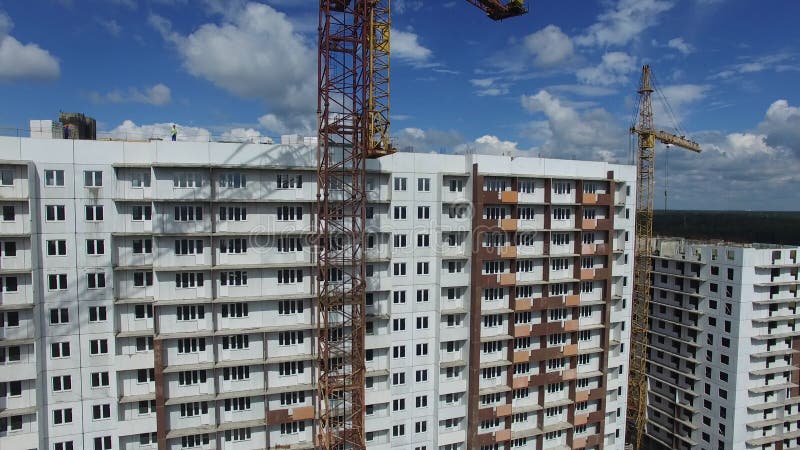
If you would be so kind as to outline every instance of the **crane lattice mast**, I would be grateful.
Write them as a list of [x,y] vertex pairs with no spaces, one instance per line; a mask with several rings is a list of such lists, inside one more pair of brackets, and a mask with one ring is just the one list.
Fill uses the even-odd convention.
[[677,146],[695,152],[701,152],[700,145],[682,136],[655,129],[653,116],[652,95],[654,89],[651,80],[650,66],[644,65],[639,89],[640,101],[637,125],[631,127],[630,133],[638,135],[637,170],[637,185],[634,261],[634,287],[632,307],[630,369],[627,413],[629,442],[634,443],[634,450],[641,450],[647,419],[647,400],[648,394],[647,369],[647,356],[651,290],[651,260],[655,179],[654,177],[656,141]]

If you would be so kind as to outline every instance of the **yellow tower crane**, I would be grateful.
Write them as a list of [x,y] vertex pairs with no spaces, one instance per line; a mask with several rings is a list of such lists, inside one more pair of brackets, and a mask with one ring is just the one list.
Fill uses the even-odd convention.
[[641,450],[647,419],[648,382],[646,373],[651,287],[651,267],[654,197],[655,180],[654,175],[656,141],[676,146],[695,152],[701,152],[699,144],[682,136],[655,129],[653,117],[652,96],[654,89],[649,65],[643,67],[639,91],[640,97],[638,123],[630,128],[630,133],[638,135],[636,220],[635,227],[634,294],[632,305],[630,371],[627,414],[628,418],[628,442],[634,445],[634,450]]

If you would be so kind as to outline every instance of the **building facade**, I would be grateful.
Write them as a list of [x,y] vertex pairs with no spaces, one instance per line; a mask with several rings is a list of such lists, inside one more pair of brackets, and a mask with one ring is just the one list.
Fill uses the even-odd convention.
[[[0,281],[0,449],[217,449],[314,448],[315,351],[314,204],[316,197],[316,149],[302,145],[100,141],[0,138]],[[604,163],[467,155],[399,154],[370,162],[368,177],[366,439],[370,449],[409,448],[418,450],[623,448],[630,305],[635,168]]]
[[655,240],[648,375],[650,388],[648,402],[648,438],[670,449],[734,450],[757,449],[787,450],[800,448],[800,373],[795,355],[800,348],[800,331],[795,331],[796,312],[800,248],[757,244],[706,243],[666,238]]

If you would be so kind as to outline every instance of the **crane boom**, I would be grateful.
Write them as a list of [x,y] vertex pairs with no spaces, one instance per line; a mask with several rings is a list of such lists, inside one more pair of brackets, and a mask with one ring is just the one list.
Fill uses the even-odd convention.
[[656,140],[666,144],[676,145],[687,150],[700,153],[701,149],[699,144],[682,136],[655,129],[651,95],[654,91],[651,81],[650,66],[644,65],[639,91],[640,97],[638,124],[630,128],[630,133],[638,135],[637,170],[637,186],[634,261],[634,293],[632,305],[630,369],[627,416],[629,442],[633,444],[635,450],[641,450],[643,437],[647,424],[647,402],[648,394],[647,371],[647,357],[651,288],[651,277],[652,235],[655,179],[654,177]]

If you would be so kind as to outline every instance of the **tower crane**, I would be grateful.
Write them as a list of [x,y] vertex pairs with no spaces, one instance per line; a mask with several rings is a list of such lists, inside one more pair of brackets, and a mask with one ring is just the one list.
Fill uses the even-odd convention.
[[[364,424],[366,258],[366,161],[394,153],[389,134],[390,91],[389,87],[391,14],[390,0],[320,0],[318,38],[318,138],[316,251],[317,345],[317,384],[316,409],[318,415],[316,447],[326,450],[359,450],[366,448]],[[466,0],[482,10],[493,20],[501,20],[527,13],[522,0]]]
[[644,65],[642,71],[639,90],[640,98],[638,114],[638,123],[630,128],[630,133],[638,136],[637,169],[637,186],[634,263],[634,296],[632,304],[630,371],[627,414],[629,443],[634,444],[634,450],[641,450],[643,435],[646,427],[648,386],[646,373],[651,287],[651,278],[652,232],[655,182],[654,175],[656,141],[699,153],[701,149],[699,144],[685,137],[655,129],[651,94],[655,91],[652,83],[650,66]]

